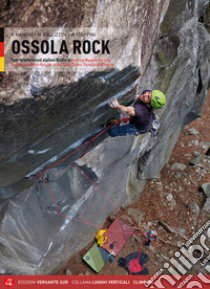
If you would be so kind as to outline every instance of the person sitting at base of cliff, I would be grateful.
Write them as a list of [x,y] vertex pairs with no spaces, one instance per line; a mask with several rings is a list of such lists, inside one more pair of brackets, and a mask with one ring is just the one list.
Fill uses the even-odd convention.
[[154,109],[159,109],[163,107],[166,102],[166,98],[164,93],[158,90],[144,90],[141,95],[137,96],[134,106],[125,106],[120,104],[116,98],[111,99],[108,104],[111,108],[118,109],[121,113],[126,114],[130,116],[128,124],[124,125],[119,125],[120,123],[119,121],[117,125],[112,126],[109,130],[109,135],[112,137],[130,135],[136,135],[144,133],[150,131],[154,137],[156,136],[159,126],[159,122],[156,118],[154,111]]

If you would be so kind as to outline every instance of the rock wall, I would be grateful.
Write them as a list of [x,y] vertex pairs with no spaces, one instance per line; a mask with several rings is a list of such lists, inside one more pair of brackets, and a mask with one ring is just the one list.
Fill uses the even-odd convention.
[[[52,8],[58,3],[54,1],[19,1],[16,7],[20,13],[12,6],[10,11],[2,14],[1,24],[5,26],[30,26],[31,18],[34,26],[87,26],[106,27],[113,26],[117,29],[124,29],[127,37],[121,41],[125,53],[119,59],[117,69],[106,72],[94,72],[84,75],[68,74],[65,78],[59,74],[49,74],[47,80],[38,87],[31,89],[31,75],[8,74],[1,81],[1,136],[0,191],[1,203],[0,266],[3,273],[32,274],[44,274],[52,272],[60,266],[76,251],[82,248],[91,241],[98,227],[102,225],[107,216],[118,211],[121,205],[125,205],[138,197],[143,188],[147,178],[158,177],[161,169],[167,161],[184,125],[199,116],[204,98],[206,94],[209,80],[210,40],[209,35],[203,24],[208,1],[166,1],[98,1],[81,1],[76,3],[65,1],[58,5],[56,10]],[[156,139],[147,134],[136,137],[123,137],[111,138],[105,133],[95,142],[91,144],[90,151],[82,157],[85,147],[72,155],[73,150],[97,133],[104,124],[114,113],[107,105],[107,100],[114,96],[119,98],[121,102],[127,104],[132,102],[137,94],[147,87],[165,91],[167,96],[167,105],[160,113],[161,127]],[[69,153],[70,156],[51,169],[45,171],[39,180],[30,177],[53,164]],[[137,50],[139,54],[138,62],[134,56]]]

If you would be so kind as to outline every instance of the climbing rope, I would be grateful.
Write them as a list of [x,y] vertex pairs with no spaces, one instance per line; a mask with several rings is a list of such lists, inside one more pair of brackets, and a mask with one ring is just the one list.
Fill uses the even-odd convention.
[[[63,214],[60,208],[57,203],[54,193],[50,186],[46,181],[45,179],[41,177],[45,172],[55,167],[59,164],[63,162],[87,145],[88,145],[85,150],[86,151],[82,154],[82,158],[87,153],[92,143],[96,140],[102,135],[111,127],[114,125],[110,124],[89,140],[82,144],[70,153],[61,159],[45,169],[38,173],[35,177],[35,178],[43,183],[46,187],[50,195],[52,201],[55,206],[57,214],[62,217],[67,218],[69,218],[68,215]],[[113,199],[110,199],[103,190],[101,190],[99,186],[86,174],[80,169],[78,165],[74,162],[74,163],[70,165],[78,170],[77,171],[87,179],[90,183],[110,204],[114,210],[118,209],[118,207],[114,204]],[[71,218],[71,220],[74,220],[89,226],[95,227],[100,229],[101,227],[88,221],[83,220],[78,218]],[[148,241],[148,238],[144,233],[140,232],[137,232],[140,234],[144,236]],[[119,120],[125,122],[129,119],[123,118]],[[133,269],[135,266],[135,262],[133,262],[131,266]],[[125,212],[122,214],[126,216]],[[139,254],[140,255],[141,251]]]
[[[44,184],[48,191],[50,195],[52,201],[55,206],[56,210],[56,212],[60,217],[64,217],[65,219],[69,219],[69,216],[63,213],[62,212],[60,208],[57,203],[57,201],[54,195],[53,191],[46,181],[45,180],[41,178],[37,178],[37,180],[41,181]],[[83,220],[78,218],[72,218],[69,220],[73,220],[84,224],[92,227],[96,227],[96,228],[100,229],[100,226],[94,224],[88,221]]]
[[[63,162],[73,155],[81,149],[87,145],[89,145],[98,138],[106,132],[111,126],[112,125],[108,126],[101,131],[95,136],[93,137],[89,140],[85,142],[79,146],[74,150],[70,153],[66,155],[66,156],[62,158],[58,161],[54,163],[50,166],[45,169],[44,169],[37,174],[36,173],[36,178],[41,176],[42,175],[47,171],[55,167],[59,164]],[[83,155],[87,153],[87,147],[86,150],[84,154]]]
[[[56,212],[59,216],[64,217],[68,219],[69,218],[67,215],[63,214],[59,206],[58,205],[54,194],[53,191],[48,183],[47,183],[45,179],[41,177],[45,172],[55,167],[59,164],[61,163],[77,152],[88,144],[88,146],[82,156],[84,156],[87,152],[91,144],[109,129],[110,126],[109,126],[105,128],[96,135],[89,140],[84,143],[67,155],[55,163],[38,173],[35,177],[38,181],[40,181],[44,184],[48,191],[50,195],[52,201],[55,206],[56,210]],[[88,221],[85,221],[78,218],[71,218],[71,220],[74,220],[87,225],[101,229],[100,228],[100,226],[94,224]],[[80,170],[78,166],[77,168],[79,170]],[[72,166],[76,166],[74,165],[72,164]],[[101,192],[100,192],[101,194],[103,193]]]

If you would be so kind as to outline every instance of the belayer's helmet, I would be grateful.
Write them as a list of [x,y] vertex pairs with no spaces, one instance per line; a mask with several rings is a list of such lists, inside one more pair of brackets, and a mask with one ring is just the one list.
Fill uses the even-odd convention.
[[163,107],[165,105],[166,101],[166,97],[164,93],[158,90],[152,90],[151,102],[151,106],[155,109],[159,109]]

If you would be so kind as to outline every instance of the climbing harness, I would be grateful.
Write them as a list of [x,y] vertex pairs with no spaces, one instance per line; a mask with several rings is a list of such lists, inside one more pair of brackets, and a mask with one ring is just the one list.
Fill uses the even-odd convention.
[[[149,132],[150,132],[152,137],[156,137],[158,130],[160,126],[160,123],[155,113],[153,111],[153,114],[151,116],[150,125],[144,129],[138,129],[138,134],[143,134]],[[111,127],[116,125],[120,125],[120,123],[124,123],[124,124],[128,123],[131,119],[133,117],[127,118],[128,117],[123,117],[119,119],[117,119],[113,118],[107,121],[106,125],[110,125]]]

